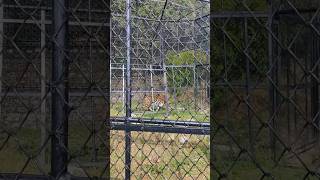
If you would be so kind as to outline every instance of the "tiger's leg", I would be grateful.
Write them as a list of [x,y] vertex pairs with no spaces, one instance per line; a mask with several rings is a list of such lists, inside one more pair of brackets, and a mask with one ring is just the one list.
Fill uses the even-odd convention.
[[155,102],[151,103],[149,110],[153,112],[154,110],[154,103]]
[[155,102],[154,110],[157,111],[159,110],[159,103],[157,102]]

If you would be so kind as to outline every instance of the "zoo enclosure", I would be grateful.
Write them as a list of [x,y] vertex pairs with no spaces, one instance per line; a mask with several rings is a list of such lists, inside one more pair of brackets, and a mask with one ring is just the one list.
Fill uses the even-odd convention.
[[[211,74],[212,95],[211,110],[211,142],[211,178],[253,177],[270,178],[290,177],[310,179],[319,177],[318,148],[318,77],[319,47],[318,14],[319,4],[315,1],[304,1],[302,5],[297,1],[273,1],[272,5],[267,2],[258,5],[253,2],[225,0],[212,2],[211,37],[211,59],[213,63]],[[56,84],[49,80],[44,81],[50,75],[51,65],[47,63],[46,78],[40,75],[41,57],[51,58],[51,43],[57,44],[49,33],[42,33],[43,23],[50,27],[52,18],[50,3],[25,1],[5,1],[1,6],[4,17],[0,23],[2,44],[1,55],[2,70],[1,81],[1,157],[6,166],[1,168],[1,176],[5,178],[44,178],[59,175],[50,173],[50,160],[38,160],[45,148],[50,155],[50,139],[66,135],[44,126],[43,119],[51,122],[50,112],[44,119],[43,113],[51,110],[50,101],[53,86],[65,82],[61,80]],[[69,120],[69,146],[65,152],[66,148],[62,143],[55,146],[68,155],[68,163],[54,164],[63,166],[61,172],[65,172],[67,164],[70,173],[85,177],[103,177],[108,171],[108,157],[102,156],[108,152],[107,142],[109,136],[104,136],[109,129],[107,118],[109,113],[108,88],[109,80],[108,48],[102,45],[108,43],[108,8],[103,2],[89,5],[80,1],[71,5],[69,27],[72,33],[70,55],[70,94],[69,102],[64,104],[70,105]],[[151,131],[150,123],[184,126],[184,121],[168,121],[167,115],[153,113],[151,117],[140,116],[131,118],[113,117],[111,139],[117,149],[112,149],[111,158],[114,177],[125,177],[124,170],[134,178],[144,176],[177,178],[190,176],[206,178],[209,158],[205,149],[209,147],[204,137],[195,135],[187,137],[192,143],[177,142],[181,135],[164,135],[156,136],[155,132],[141,132],[141,123]],[[120,135],[123,130],[129,131],[126,127],[127,120],[138,130],[131,133],[131,150],[130,168],[122,166],[125,161],[123,152],[125,136]],[[169,154],[170,159],[162,164],[167,165],[174,161],[177,166],[170,166],[175,172],[167,171],[162,176],[158,173],[167,169],[149,164],[158,163],[159,159],[148,159],[158,153],[162,156],[156,149],[162,146]],[[50,135],[40,143],[40,127]],[[189,170],[184,164],[189,164],[192,170],[199,168],[198,172],[182,173]],[[183,156],[184,150],[191,148],[195,154]],[[193,157],[201,157],[192,164],[186,160]],[[45,37],[47,46],[41,45],[41,33]],[[40,18],[40,10],[45,10],[46,18]],[[197,114],[187,110],[188,115],[198,118]],[[205,126],[209,124],[195,122],[189,124]],[[113,35],[126,32],[116,29]],[[100,11],[86,10],[89,6]],[[138,174],[137,164],[143,167]],[[126,57],[127,50],[119,52]],[[46,110],[41,106],[47,100]],[[100,17],[94,22],[90,17]],[[169,147],[179,147],[169,152]],[[41,85],[45,88],[41,96]],[[10,164],[14,158],[16,166]],[[186,133],[184,127],[180,133]],[[205,121],[210,116],[204,115]],[[178,156],[186,161],[179,161]],[[155,28],[144,28],[151,31]],[[29,177],[24,174],[35,174]],[[47,26],[46,31],[52,31]],[[177,132],[176,127],[171,132]],[[165,127],[168,131],[173,128]],[[185,116],[178,113],[178,117]],[[48,165],[39,165],[43,162]]]
[[[209,148],[208,136],[209,132],[209,104],[207,91],[209,82],[209,35],[208,14],[209,6],[208,2],[194,1],[183,2],[179,1],[121,1],[114,2],[113,11],[112,25],[111,72],[111,119],[123,127],[112,127],[113,130],[126,130],[120,138],[125,138],[125,142],[118,140],[111,142],[111,146],[115,147],[111,157],[111,172],[114,172],[116,177],[129,179],[129,177],[138,178],[208,178],[209,162],[208,156]],[[143,108],[144,98],[155,99],[155,94],[165,94],[165,105],[160,111],[152,112]],[[119,136],[120,131],[112,131],[111,138]],[[202,84],[203,89],[197,88],[197,83]],[[198,99],[202,99],[201,103],[195,103]],[[118,153],[120,147],[124,149]],[[193,157],[197,162],[192,162]],[[198,89],[201,93],[197,94]]]
[[[176,94],[175,104],[188,107],[192,103],[192,112],[186,109],[175,112],[172,104],[167,110],[167,115],[161,112],[151,114],[158,117],[146,117],[142,115],[135,117],[123,117],[116,112],[112,118],[107,117],[113,112],[113,102],[109,101],[110,93],[109,88],[110,76],[119,77],[117,73],[110,71],[108,62],[127,63],[130,58],[134,64],[134,57],[141,64],[163,67],[162,61],[167,58],[165,53],[168,49],[178,54],[175,58],[180,58],[179,52],[186,51],[194,64],[195,56],[191,50],[204,49],[203,57],[207,62],[195,66],[203,66],[197,78],[202,81],[205,92],[208,88],[208,28],[208,15],[186,18],[191,10],[176,3],[160,1],[141,2],[140,6],[153,4],[164,9],[185,8],[186,12],[180,14],[181,18],[185,16],[185,20],[156,19],[154,14],[148,13],[139,18],[141,23],[145,23],[144,31],[148,31],[156,39],[152,41],[145,38],[144,42],[153,42],[154,54],[148,61],[136,55],[126,56],[131,45],[122,39],[129,37],[121,23],[126,22],[123,6],[126,1],[119,1],[118,11],[111,5],[113,13],[110,24],[110,4],[104,1],[69,1],[59,0],[27,1],[1,1],[1,60],[1,148],[1,159],[7,164],[1,163],[1,178],[43,179],[70,176],[75,179],[82,177],[95,178],[108,178],[108,176],[120,178],[136,178],[145,176],[154,177],[208,177],[209,162],[208,153],[209,120],[207,95],[202,96],[205,106],[201,107],[201,114],[194,110],[197,104],[179,99],[180,95]],[[164,68],[168,73],[168,95],[174,88],[180,92],[184,91],[179,89],[193,89],[191,71],[180,65],[169,64],[170,70]],[[159,169],[166,173],[161,175],[155,170],[157,164],[149,164],[155,160],[141,157],[149,155],[159,160],[158,148],[167,149],[161,156],[166,157],[161,164],[175,167]],[[169,76],[171,72],[176,72],[175,76],[186,74],[191,77],[184,85],[170,86],[174,79]],[[200,23],[197,33],[186,36],[172,34],[173,29],[163,30],[164,27],[178,28],[179,34],[193,29],[193,21]],[[203,10],[203,14],[208,13],[208,2],[199,2],[198,8]],[[132,75],[139,74],[128,64],[126,76],[132,71]],[[140,53],[148,54],[149,45],[142,47]],[[132,47],[141,47],[137,41],[132,37]],[[159,41],[158,26],[162,27],[163,36]],[[126,113],[135,112],[135,108],[128,107],[127,101]],[[108,142],[116,142],[116,149],[110,149]],[[155,78],[165,74],[158,74],[153,70],[152,74]],[[136,153],[136,146],[145,146]],[[154,147],[154,137],[160,139]],[[125,56],[125,61],[120,60],[123,52]],[[142,167],[138,175],[137,164]],[[125,138],[120,137],[122,132],[126,133]],[[126,142],[126,146],[122,150],[122,142]],[[196,41],[195,35],[204,42]],[[160,50],[161,40],[164,50]],[[124,21],[119,21],[115,18],[123,18]],[[131,85],[140,85],[133,81]],[[129,99],[131,92],[126,94]],[[111,162],[111,172],[108,171]],[[132,28],[133,32],[139,28]],[[127,84],[126,90],[131,88]],[[186,138],[182,134],[189,134]],[[177,23],[181,21],[184,26]]]

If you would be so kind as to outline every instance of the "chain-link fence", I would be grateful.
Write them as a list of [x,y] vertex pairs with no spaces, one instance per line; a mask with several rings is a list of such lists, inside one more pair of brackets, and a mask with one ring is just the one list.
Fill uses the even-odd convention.
[[0,70],[1,111],[0,126],[0,179],[58,179],[62,177],[84,177],[91,178],[96,177],[107,178],[109,174],[109,140],[109,121],[107,121],[109,113],[109,77],[110,7],[109,2],[103,0],[99,1],[35,0],[0,0],[0,6]]
[[111,119],[116,123],[112,125],[111,138],[111,177],[126,179],[130,177],[134,179],[209,179],[209,173],[209,48],[209,3],[196,0],[184,1],[180,0],[168,1],[140,1],[120,0],[112,3],[112,23],[111,62],[110,67],[111,71]]
[[319,47],[320,43],[319,18],[320,5],[318,1],[277,0],[273,1],[219,0],[210,2],[205,0],[129,0],[112,1],[102,0],[73,1],[62,0],[0,0],[0,17],[0,179],[58,179],[62,177],[77,179],[81,178],[120,179],[210,179],[231,179],[319,179]]
[[0,48],[1,100],[0,177],[6,179],[58,179],[62,177],[80,178],[149,179],[209,179],[209,174],[209,17],[209,3],[204,1],[184,1],[180,0],[170,1],[121,1],[89,0],[85,1],[51,0],[2,0],[0,11]]
[[212,96],[211,113],[212,121],[211,143],[212,147],[211,154],[212,179],[319,179],[319,100],[319,7],[319,1],[298,1],[292,0],[258,1],[222,0],[212,2],[211,21],[211,59],[213,63],[211,74]]

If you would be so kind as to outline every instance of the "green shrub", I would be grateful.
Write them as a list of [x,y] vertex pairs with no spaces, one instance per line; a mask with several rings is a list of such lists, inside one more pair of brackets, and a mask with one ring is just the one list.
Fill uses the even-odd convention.
[[[166,64],[169,65],[185,65],[204,64],[206,60],[206,54],[204,51],[196,50],[197,51],[191,50],[187,50],[189,51],[183,51],[178,53],[171,51],[168,52],[166,56]],[[169,68],[167,69],[168,79],[168,83],[169,87],[184,87],[193,86],[194,78],[194,72],[193,74],[194,68],[192,67],[172,67],[174,68]]]

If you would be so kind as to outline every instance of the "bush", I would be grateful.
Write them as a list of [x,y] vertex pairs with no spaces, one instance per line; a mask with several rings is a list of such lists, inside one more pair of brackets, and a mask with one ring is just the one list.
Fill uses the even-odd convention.
[[[168,52],[166,56],[166,64],[169,65],[178,65],[176,66],[183,65],[189,65],[200,64],[200,65],[205,63],[206,61],[206,54],[204,51],[196,50],[198,51],[191,50],[187,50],[189,51],[183,51],[177,54],[176,52],[172,52],[172,51]],[[193,86],[194,79],[193,68],[194,67],[173,67],[167,69],[168,81],[169,88],[170,87],[184,87]]]

